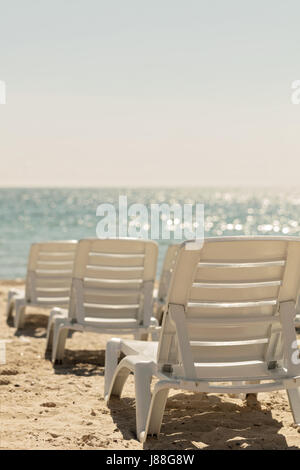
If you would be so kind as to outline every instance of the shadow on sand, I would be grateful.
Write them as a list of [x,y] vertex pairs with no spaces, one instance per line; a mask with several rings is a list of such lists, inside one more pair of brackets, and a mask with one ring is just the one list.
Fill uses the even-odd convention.
[[[64,359],[62,364],[55,364],[54,369],[56,374],[62,375],[63,374],[67,375],[88,376],[97,375],[104,376],[105,350],[71,350],[65,349]],[[47,356],[50,360],[50,352]]]
[[[46,338],[46,330],[49,316],[45,314],[36,313],[34,314],[26,314],[24,327],[15,332],[15,336],[19,337],[22,336],[26,336],[38,338]],[[7,322],[9,326],[13,326],[13,318]]]
[[[221,397],[217,395],[193,394],[178,393],[168,398],[159,439],[150,436],[144,445],[144,449],[185,449],[190,450],[202,448],[207,449],[299,449],[295,447],[289,447],[284,436],[278,433],[283,425],[273,418],[269,410],[261,410],[259,406],[253,408],[245,405],[241,399],[240,404],[223,401]],[[112,398],[109,405],[114,422],[123,435],[124,440],[136,439],[135,422],[135,401],[131,398]]]

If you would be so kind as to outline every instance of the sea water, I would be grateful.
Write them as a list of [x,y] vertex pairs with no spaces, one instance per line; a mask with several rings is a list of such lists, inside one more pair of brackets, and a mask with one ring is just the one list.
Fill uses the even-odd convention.
[[[287,190],[275,188],[271,189],[213,188],[138,188],[125,189],[121,188],[104,189],[90,188],[46,188],[42,189],[24,188],[4,189],[0,190],[0,279],[25,278],[28,253],[32,242],[52,240],[77,239],[88,237],[96,237],[96,228],[100,218],[96,216],[97,207],[104,202],[118,206],[119,195],[127,195],[129,205],[135,203],[144,204],[148,207],[153,203],[182,204],[204,204],[204,219],[205,237],[237,235],[285,235],[300,236],[300,189]],[[159,252],[158,271],[159,273],[167,245],[173,240],[159,240]]]

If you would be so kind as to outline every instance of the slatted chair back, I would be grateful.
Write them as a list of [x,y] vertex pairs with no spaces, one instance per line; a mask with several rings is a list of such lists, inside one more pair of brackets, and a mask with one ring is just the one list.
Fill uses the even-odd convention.
[[153,289],[156,270],[158,247],[156,242],[138,239],[85,239],[79,241],[78,248],[76,255],[72,285],[72,293],[70,305],[70,316],[83,325],[97,326],[100,318],[102,327],[105,321],[110,324],[115,321],[120,328],[124,327],[133,328],[141,326],[149,326],[153,305]]
[[78,242],[74,240],[62,241],[35,243],[31,245],[27,270],[25,294],[26,301],[35,304],[47,307],[56,306],[63,307],[67,307],[69,303],[69,299],[75,254]]
[[279,366],[288,369],[291,373],[300,367],[291,359],[296,349],[294,323],[295,305],[300,284],[300,239],[288,237],[225,237],[206,239],[202,249],[195,249],[195,243],[186,242],[180,248],[172,278],[167,302],[168,310],[164,317],[158,352],[159,367],[174,374],[192,379],[199,377],[208,378],[260,377],[264,375],[268,369]]

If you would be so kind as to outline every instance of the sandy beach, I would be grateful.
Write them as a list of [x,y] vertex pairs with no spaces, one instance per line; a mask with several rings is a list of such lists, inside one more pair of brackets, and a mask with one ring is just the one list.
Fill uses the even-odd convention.
[[17,285],[22,286],[22,281],[0,281],[1,339],[6,341],[6,364],[0,366],[0,449],[172,449],[300,449],[300,434],[294,424],[285,392],[259,395],[259,404],[252,401],[248,404],[242,399],[221,395],[172,392],[167,403],[160,438],[149,438],[143,446],[135,439],[135,408],[132,376],[128,380],[122,400],[113,400],[108,409],[103,399],[105,345],[108,337],[104,335],[75,333],[72,338],[67,340],[65,361],[63,365],[53,367],[49,359],[44,356],[47,311],[29,309],[25,328],[15,335],[15,328],[6,324],[5,311],[7,292],[10,287]]

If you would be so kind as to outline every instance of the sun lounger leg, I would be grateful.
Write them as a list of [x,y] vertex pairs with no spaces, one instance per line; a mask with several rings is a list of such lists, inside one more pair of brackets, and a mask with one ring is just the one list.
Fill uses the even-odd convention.
[[107,401],[112,396],[119,398],[121,395],[123,388],[128,377],[130,373],[130,369],[124,368],[122,368],[118,373],[114,380],[113,385],[111,389],[110,394],[107,395]]
[[7,312],[6,310],[7,319],[8,323],[10,321],[13,315],[14,306],[14,302],[12,301],[10,301],[7,305]]
[[58,321],[62,319],[56,319],[54,325],[53,338],[52,361],[53,363],[58,362],[62,362],[64,355],[65,343],[67,338],[69,327],[64,325],[62,321]]
[[[120,344],[121,340],[118,338],[113,338],[107,342],[105,357],[105,377],[104,396],[106,401],[108,401],[109,397],[108,395],[114,375],[117,367],[120,354]],[[113,386],[114,390],[113,395],[121,396],[119,395]]]
[[20,328],[23,328],[25,323],[25,313],[26,307],[24,299],[16,299],[15,302],[15,312],[16,310],[14,321],[14,325],[17,330]]
[[6,318],[7,322],[9,322],[13,315],[14,308],[14,304],[11,300],[10,302],[7,302],[6,313]]
[[17,291],[13,290],[10,290],[8,293],[7,306],[6,311],[6,315],[8,320],[12,317],[14,306],[14,298],[17,294]]
[[136,412],[136,423],[137,437],[141,443],[145,441],[147,436],[146,425],[150,408],[151,400],[151,390],[152,368],[152,363],[140,362],[135,365],[135,369],[134,373],[135,379]]
[[165,388],[154,393],[152,399],[151,410],[150,412],[151,414],[149,422],[147,434],[159,436],[162,421],[166,403],[168,397],[169,389]]
[[63,317],[65,316],[63,311],[59,308],[55,307],[55,308],[51,310],[48,321],[47,330],[46,345],[45,352],[51,351],[52,350],[53,342],[53,332],[54,328],[55,318],[59,317]]
[[53,333],[54,327],[52,319],[51,320],[51,316],[48,321],[47,332],[46,341],[45,354],[51,351],[53,346]]
[[295,424],[300,425],[300,387],[297,388],[289,389],[287,391],[290,405],[292,412]]

